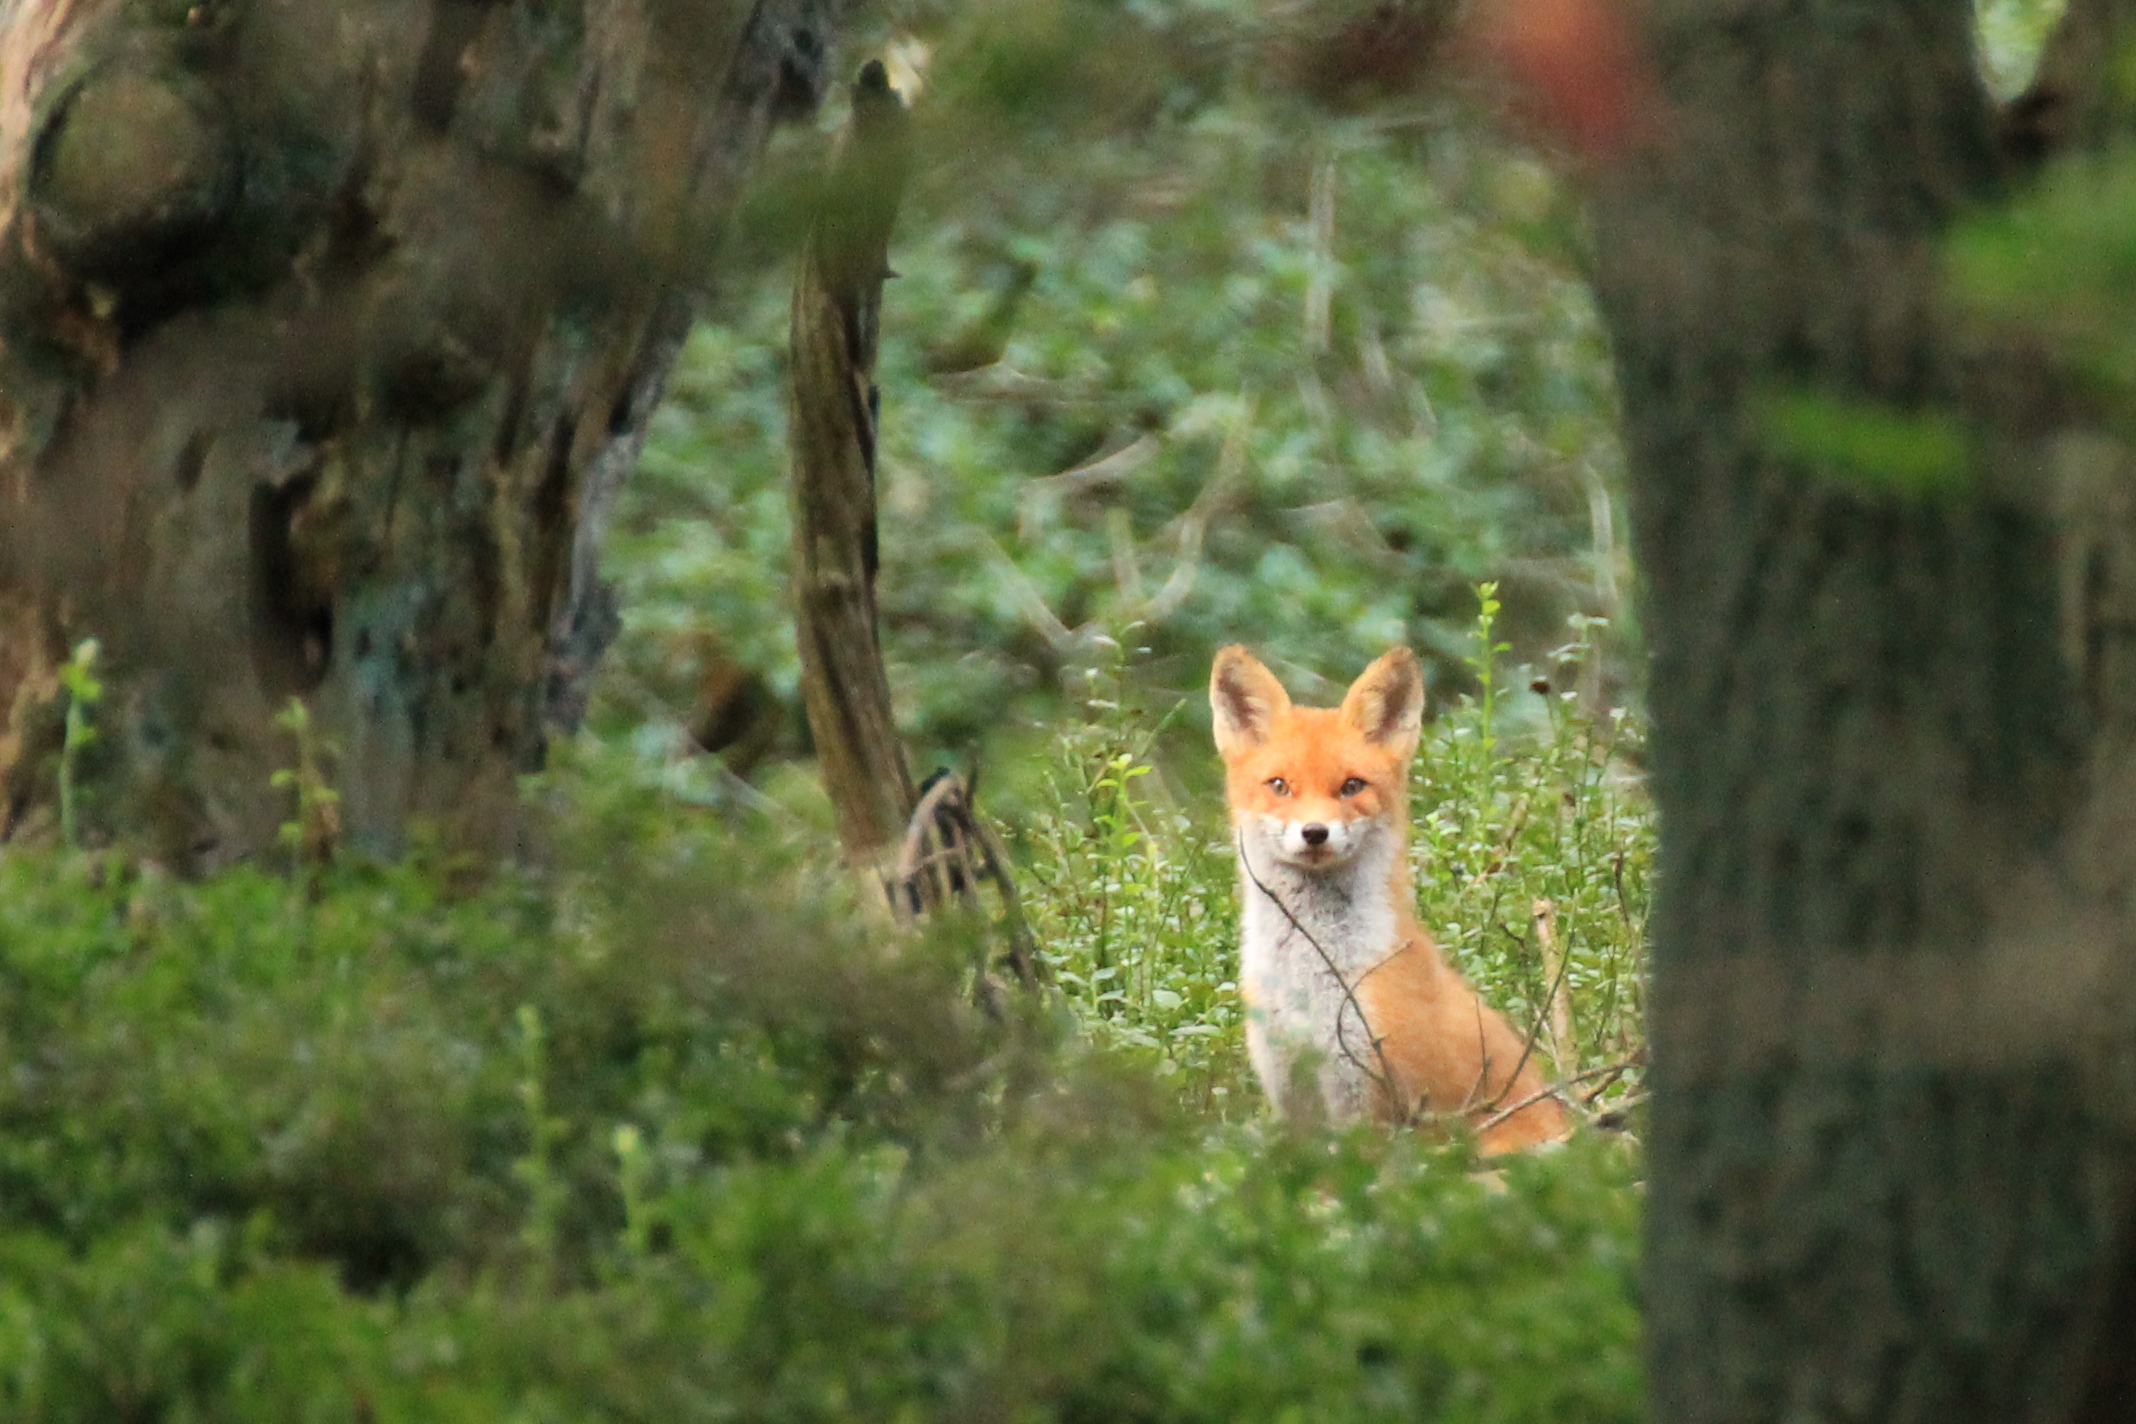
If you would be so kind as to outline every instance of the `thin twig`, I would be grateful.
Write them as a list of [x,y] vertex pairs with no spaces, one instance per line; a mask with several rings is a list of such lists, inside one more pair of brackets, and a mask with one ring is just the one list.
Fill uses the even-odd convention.
[[[1637,1059],[1628,1059],[1621,1062],[1597,1067],[1548,1085],[1513,1104],[1497,1111],[1476,1126],[1478,1134],[1489,1130],[1529,1107],[1547,1098],[1557,1097],[1563,1102],[1565,1091],[1575,1084],[1592,1078],[1610,1075],[1611,1082],[1634,1065]],[[1605,1083],[1598,1093],[1607,1087]]]
[[1492,880],[1492,892],[1482,921],[1486,926],[1500,924],[1498,914],[1505,890],[1505,879],[1499,873],[1512,852],[1513,843],[1524,828],[1532,803],[1530,798],[1524,795],[1516,807],[1504,835],[1487,866],[1470,877],[1471,885],[1488,877]]
[[[1491,1064],[1484,1017],[1484,1006],[1480,996],[1472,996],[1477,1032],[1479,1055],[1479,1072],[1464,1100],[1460,1112],[1465,1115],[1483,1105],[1481,1095],[1489,1086]],[[1515,1078],[1520,1069],[1516,1065]],[[1495,1102],[1488,1106],[1496,1106]]]
[[1629,905],[1629,900],[1624,881],[1626,854],[1620,849],[1612,856],[1612,882],[1620,918],[1625,928],[1628,940],[1636,942],[1643,938],[1643,919],[1635,921]]
[[1624,1073],[1638,1067],[1645,1067],[1647,1060],[1647,1049],[1642,1046],[1633,1050],[1623,1059],[1582,1076],[1602,1076],[1602,1080],[1583,1097],[1582,1107],[1591,1109],[1600,1096],[1614,1086]]
[[1560,1097],[1560,1085],[1549,1084],[1513,1104],[1496,1111],[1475,1126],[1475,1131],[1479,1135],[1489,1131],[1527,1108],[1548,1098]]
[[[1491,1110],[1497,1109],[1518,1079],[1520,1074],[1532,1057],[1544,1022],[1545,1007],[1538,1007],[1525,1040],[1521,1054],[1498,1097],[1483,1106]],[[1546,1006],[1561,988],[1567,963],[1561,960],[1558,974],[1543,1002]]]
[[1560,945],[1557,932],[1557,907],[1550,898],[1538,898],[1533,901],[1532,912],[1540,955],[1546,975],[1554,980],[1547,1002],[1548,1007],[1551,1056],[1560,1074],[1577,1071],[1576,1042],[1573,1035],[1571,1005],[1565,982],[1570,957]]
[[1327,951],[1284,902],[1259,876],[1251,864],[1242,833],[1235,833],[1235,842],[1241,866],[1249,881],[1280,910],[1293,929],[1310,944],[1342,991],[1347,1007],[1353,1010],[1370,1038],[1371,1046],[1381,1065],[1381,1072],[1377,1074],[1358,1058],[1347,1042],[1344,1032],[1342,1014],[1338,1011],[1336,1029],[1336,1045],[1352,1063],[1374,1081],[1393,1104],[1400,1106],[1391,1066],[1384,1052],[1383,1039],[1376,1034],[1353,988]]
[[1191,505],[1178,521],[1178,552],[1172,572],[1161,587],[1132,611],[1132,621],[1165,623],[1192,592],[1196,577],[1208,524],[1228,506],[1245,468],[1248,439],[1258,402],[1251,398],[1243,398],[1240,414],[1227,435],[1212,478],[1202,486]]
[[1618,1082],[1624,1073],[1634,1066],[1636,1059],[1627,1059],[1609,1066],[1601,1074],[1602,1080],[1581,1096],[1581,1105],[1583,1109],[1591,1110],[1598,1099]]

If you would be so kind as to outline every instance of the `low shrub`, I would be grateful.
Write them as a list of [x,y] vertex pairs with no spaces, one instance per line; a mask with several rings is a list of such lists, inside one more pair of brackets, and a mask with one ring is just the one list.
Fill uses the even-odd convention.
[[1502,1190],[1473,1178],[1461,1151],[1376,1135],[1308,1136],[1192,1111],[1165,1080],[1042,1004],[998,1024],[967,1006],[976,944],[953,927],[885,947],[818,869],[724,827],[583,797],[565,819],[547,876],[467,888],[453,865],[345,866],[296,882],[248,869],[189,885],[69,854],[0,856],[0,1416],[12,1421],[903,1420],[1627,1420],[1637,1417],[1634,1163],[1601,1140],[1505,1169]]

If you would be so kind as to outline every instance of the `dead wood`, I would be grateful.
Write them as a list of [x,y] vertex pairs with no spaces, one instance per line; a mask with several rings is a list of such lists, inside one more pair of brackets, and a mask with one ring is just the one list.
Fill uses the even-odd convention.
[[869,63],[853,86],[853,115],[822,192],[817,217],[802,256],[792,306],[789,429],[796,617],[805,709],[845,855],[855,865],[875,865],[899,839],[915,806],[914,790],[897,734],[878,631],[877,432],[879,393],[875,380],[882,287],[887,271],[887,246],[908,167],[906,109],[880,63]]

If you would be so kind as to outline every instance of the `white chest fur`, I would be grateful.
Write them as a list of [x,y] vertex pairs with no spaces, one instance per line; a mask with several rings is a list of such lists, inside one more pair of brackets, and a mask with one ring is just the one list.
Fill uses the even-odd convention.
[[1323,1108],[1332,1121],[1352,1121],[1367,1115],[1383,1069],[1354,990],[1365,974],[1395,951],[1399,923],[1392,897],[1394,859],[1401,849],[1394,836],[1372,837],[1342,864],[1318,871],[1289,866],[1248,835],[1241,841],[1242,977],[1248,1008],[1247,1041],[1256,1072],[1279,1113],[1288,1116]]

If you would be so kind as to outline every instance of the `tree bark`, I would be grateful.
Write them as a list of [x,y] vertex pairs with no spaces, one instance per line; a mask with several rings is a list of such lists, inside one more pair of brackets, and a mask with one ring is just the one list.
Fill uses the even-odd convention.
[[539,765],[550,726],[571,724],[616,616],[596,572],[601,531],[679,346],[712,243],[771,124],[815,104],[843,0],[286,0],[23,0],[0,15],[0,725],[0,834],[31,834],[47,820],[60,705],[53,668],[81,636],[103,640],[109,688],[87,773],[91,824],[193,870],[267,847],[289,808],[268,777],[296,757],[271,718],[295,695],[331,747],[347,837],[390,854],[416,819],[436,821],[452,843],[495,850],[515,841],[515,777]]
[[[1653,956],[1648,1319],[1655,1418],[1701,1420],[1999,1421],[2051,1417],[2075,1397],[2129,1164],[2126,1126],[2101,1077],[2127,1032],[2127,918],[2078,863],[2101,850],[2085,807],[2102,769],[2084,665],[2069,655],[2064,539],[2047,455],[2078,403],[2025,353],[1986,348],[1950,318],[1939,246],[1957,219],[2005,195],[2009,175],[1995,114],[1975,73],[1966,0],[1656,2],[1648,38],[1666,105],[1643,149],[1599,179],[1597,284],[1616,349],[1652,663],[1653,783],[1662,826]],[[1838,426],[1872,408],[1947,438],[1946,466],[1910,489],[1786,432],[1780,410],[1807,399]]]
[[789,431],[795,603],[802,690],[814,746],[848,862],[877,870],[900,842],[914,809],[916,795],[897,730],[880,639],[876,581],[878,570],[877,439],[880,402],[875,373],[888,244],[909,165],[905,110],[880,64],[870,63],[854,86],[853,118],[828,176],[799,268],[792,302]]

